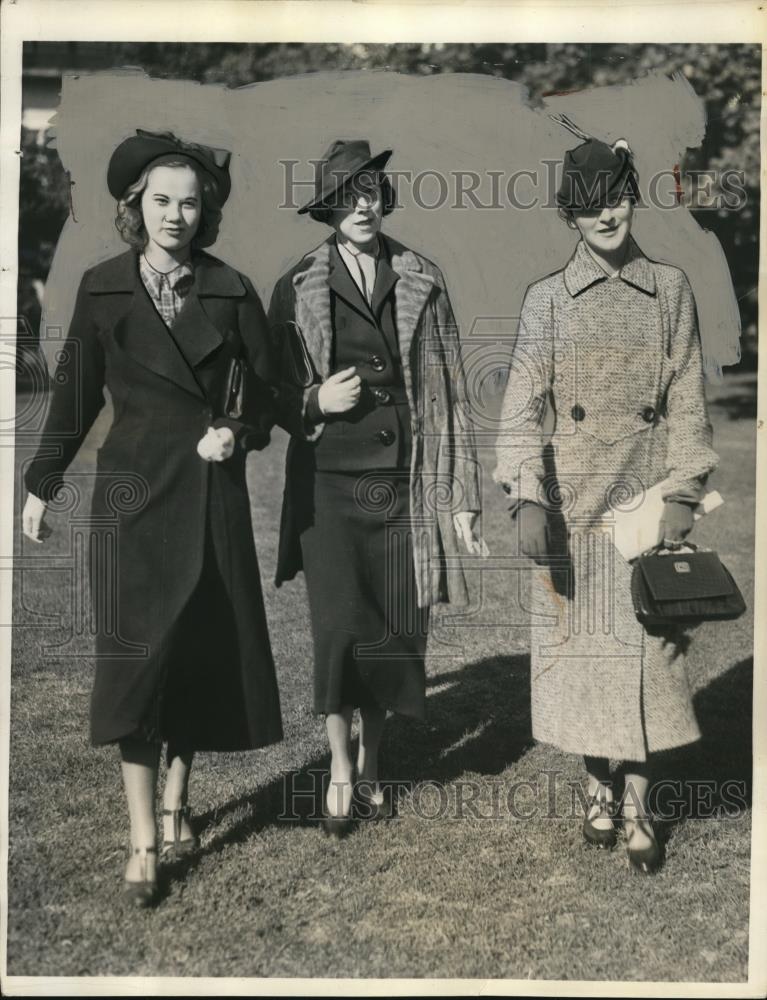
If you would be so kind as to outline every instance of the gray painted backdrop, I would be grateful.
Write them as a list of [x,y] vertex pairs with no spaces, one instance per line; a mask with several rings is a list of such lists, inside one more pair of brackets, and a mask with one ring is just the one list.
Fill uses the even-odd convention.
[[[433,259],[443,270],[463,333],[513,335],[524,290],[530,282],[564,265],[577,241],[553,208],[455,208],[455,171],[477,171],[483,178],[476,194],[484,204],[491,199],[490,171],[502,172],[501,193],[510,174],[523,170],[544,171],[544,161],[558,161],[579,140],[547,117],[563,111],[587,132],[610,142],[625,136],[633,149],[645,201],[651,177],[665,171],[657,193],[666,205],[674,203],[674,181],[669,171],[688,147],[700,145],[706,128],[703,104],[683,77],[649,76],[630,85],[587,90],[548,99],[544,107],[531,108],[520,85],[484,75],[448,74],[423,78],[393,73],[348,72],[313,74],[270,81],[235,90],[183,81],[150,80],[138,71],[64,77],[60,109],[53,121],[60,158],[71,176],[74,217],[66,221],[46,289],[42,328],[67,328],[81,274],[89,266],[125,249],[113,225],[115,205],[105,185],[107,161],[117,144],[136,129],[169,130],[183,138],[231,149],[233,190],[225,209],[219,241],[210,251],[250,276],[266,304],[274,282],[284,269],[327,236],[328,229],[284,206],[286,170],[279,161],[296,160],[295,178],[311,178],[309,160],[318,159],[334,138],[369,138],[374,151],[393,147],[392,171],[435,171],[447,177],[449,196],[438,209],[427,210],[414,203],[414,188],[407,180],[396,183],[402,206],[385,221],[385,231]],[[684,206],[662,209],[648,205],[637,212],[633,234],[647,256],[681,266],[689,276],[698,306],[705,363],[710,375],[739,360],[739,313],[724,254],[714,234],[702,229]],[[432,204],[441,193],[433,175],[422,180],[421,199]],[[534,198],[533,181],[521,179],[517,191],[522,201]],[[306,186],[294,192],[297,203],[308,199]],[[49,363],[55,344],[47,343]],[[546,194],[543,173],[539,193]]]

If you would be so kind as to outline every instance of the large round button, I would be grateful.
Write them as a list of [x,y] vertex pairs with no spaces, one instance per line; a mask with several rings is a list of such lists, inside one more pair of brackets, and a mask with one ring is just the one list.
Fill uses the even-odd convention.
[[648,406],[643,409],[642,414],[643,419],[648,423],[652,423],[655,419],[656,415],[655,409],[651,406]]
[[375,398],[379,404],[384,405],[388,404],[391,400],[391,394],[388,390],[377,387],[372,390]]
[[377,439],[385,446],[389,446],[395,441],[395,433],[388,429],[384,429],[376,433]]
[[386,367],[386,363],[382,357],[376,355],[371,357],[369,362],[370,366],[374,371],[379,372],[383,371]]
[[572,419],[579,422],[584,420],[586,414],[584,409],[582,405],[577,404],[572,407],[571,412]]

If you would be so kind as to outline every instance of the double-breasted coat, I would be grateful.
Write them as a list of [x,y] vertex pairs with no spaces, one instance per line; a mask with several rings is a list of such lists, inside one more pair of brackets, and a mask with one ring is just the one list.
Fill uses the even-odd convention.
[[[141,281],[137,254],[131,250],[89,269],[82,279],[68,336],[56,374],[41,446],[25,475],[28,491],[49,502],[57,494],[65,471],[104,404],[106,387],[111,395],[115,416],[98,454],[92,505],[92,539],[105,529],[113,541],[91,549],[91,591],[96,623],[96,673],[91,705],[91,738],[96,745],[132,735],[160,739],[163,702],[169,670],[184,698],[185,716],[173,729],[187,749],[232,750],[256,748],[282,739],[278,693],[264,609],[245,478],[246,451],[266,445],[273,422],[273,363],[264,310],[249,279],[205,252],[193,255],[194,282],[170,331],[164,324]],[[197,454],[196,445],[209,426],[230,425],[238,440],[233,456],[222,463],[206,462]],[[233,358],[247,363],[245,410],[240,420],[227,419],[225,399]],[[198,608],[182,628],[194,631],[194,639],[178,633],[184,610],[204,583],[218,612]],[[200,642],[211,652],[211,661],[188,678],[178,656],[193,658]]]
[[[419,608],[446,601],[459,605],[468,604],[468,594],[453,517],[456,512],[481,510],[478,468],[457,327],[441,271],[433,262],[389,237],[381,235],[396,281],[394,288],[396,330],[410,417],[412,442],[409,491],[413,536],[413,557]],[[314,369],[314,385],[330,376],[333,345],[331,250],[334,234],[287,272],[276,284],[268,312],[277,355],[284,356],[285,338],[300,333]],[[306,513],[301,502],[310,445],[322,435],[325,425],[306,420],[306,407],[313,387],[300,390],[283,380],[279,422],[294,436],[288,458],[276,580],[278,584],[293,577],[301,568],[300,534]]]
[[533,736],[568,751],[627,760],[644,760],[648,753],[691,742],[699,736],[686,675],[683,651],[689,638],[677,630],[651,636],[636,620],[630,594],[630,567],[611,543],[611,512],[636,505],[644,490],[666,479],[664,497],[696,500],[717,461],[705,402],[701,352],[693,295],[684,272],[675,267],[649,260],[631,239],[625,263],[617,277],[608,278],[581,240],[567,266],[527,288],[503,404],[494,478],[505,487],[513,501],[530,500],[548,507],[552,563],[533,570],[530,602]]

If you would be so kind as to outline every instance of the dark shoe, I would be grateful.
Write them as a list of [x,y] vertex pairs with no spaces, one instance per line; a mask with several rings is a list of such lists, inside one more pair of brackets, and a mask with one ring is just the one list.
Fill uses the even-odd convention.
[[[602,828],[594,826],[594,820],[605,817],[613,820],[615,813],[615,803],[597,795],[588,797],[587,810],[584,818],[582,830],[585,841],[590,845],[603,850],[610,850],[617,844],[617,832],[614,825],[608,828]],[[589,814],[596,804],[600,807],[598,813],[590,819]]]
[[199,847],[199,839],[195,836],[181,839],[181,824],[183,818],[190,824],[190,806],[186,805],[176,810],[163,810],[163,816],[171,816],[173,821],[173,840],[164,840],[162,846],[162,853],[163,857],[181,858],[190,854]]
[[331,816],[323,816],[321,823],[324,834],[329,837],[339,840],[343,839],[352,831],[353,821],[351,816],[343,816],[339,817]]
[[[630,865],[634,871],[646,875],[655,874],[660,868],[662,864],[662,855],[649,820],[644,818],[640,819],[624,821],[624,827],[626,831],[628,824],[634,824],[634,828],[629,834],[627,830],[627,852]],[[634,832],[639,827],[651,840],[651,844],[644,848],[631,848],[631,842]]]
[[327,794],[325,798],[325,813],[322,819],[321,824],[324,834],[335,839],[340,840],[347,836],[351,832],[353,825],[353,820],[351,814],[353,795],[353,778],[352,781],[352,793],[349,804],[349,813],[337,816],[330,813],[327,802]]
[[380,800],[371,795],[371,782],[362,781],[355,784],[353,803],[353,814],[357,819],[368,822],[376,822],[391,819],[392,811],[384,793]]
[[132,855],[141,855],[143,862],[142,867],[143,880],[124,880],[124,898],[131,904],[137,908],[147,908],[156,902],[158,894],[158,885],[156,876],[152,879],[147,878],[148,866],[148,854],[157,854],[156,848],[152,847],[133,848]]

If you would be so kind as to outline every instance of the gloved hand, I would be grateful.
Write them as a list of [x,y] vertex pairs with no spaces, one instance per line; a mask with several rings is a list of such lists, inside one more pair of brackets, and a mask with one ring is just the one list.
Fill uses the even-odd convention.
[[694,526],[693,505],[679,501],[667,500],[664,504],[664,509],[659,526],[658,544],[664,544],[668,543],[679,544],[690,532]]
[[215,428],[209,427],[204,437],[198,442],[197,451],[201,458],[209,462],[220,462],[230,458],[234,451],[235,441],[234,434],[230,428],[226,427]]
[[525,503],[517,508],[514,518],[519,534],[520,552],[540,564],[545,561],[548,554],[547,518],[544,508],[536,503]]

